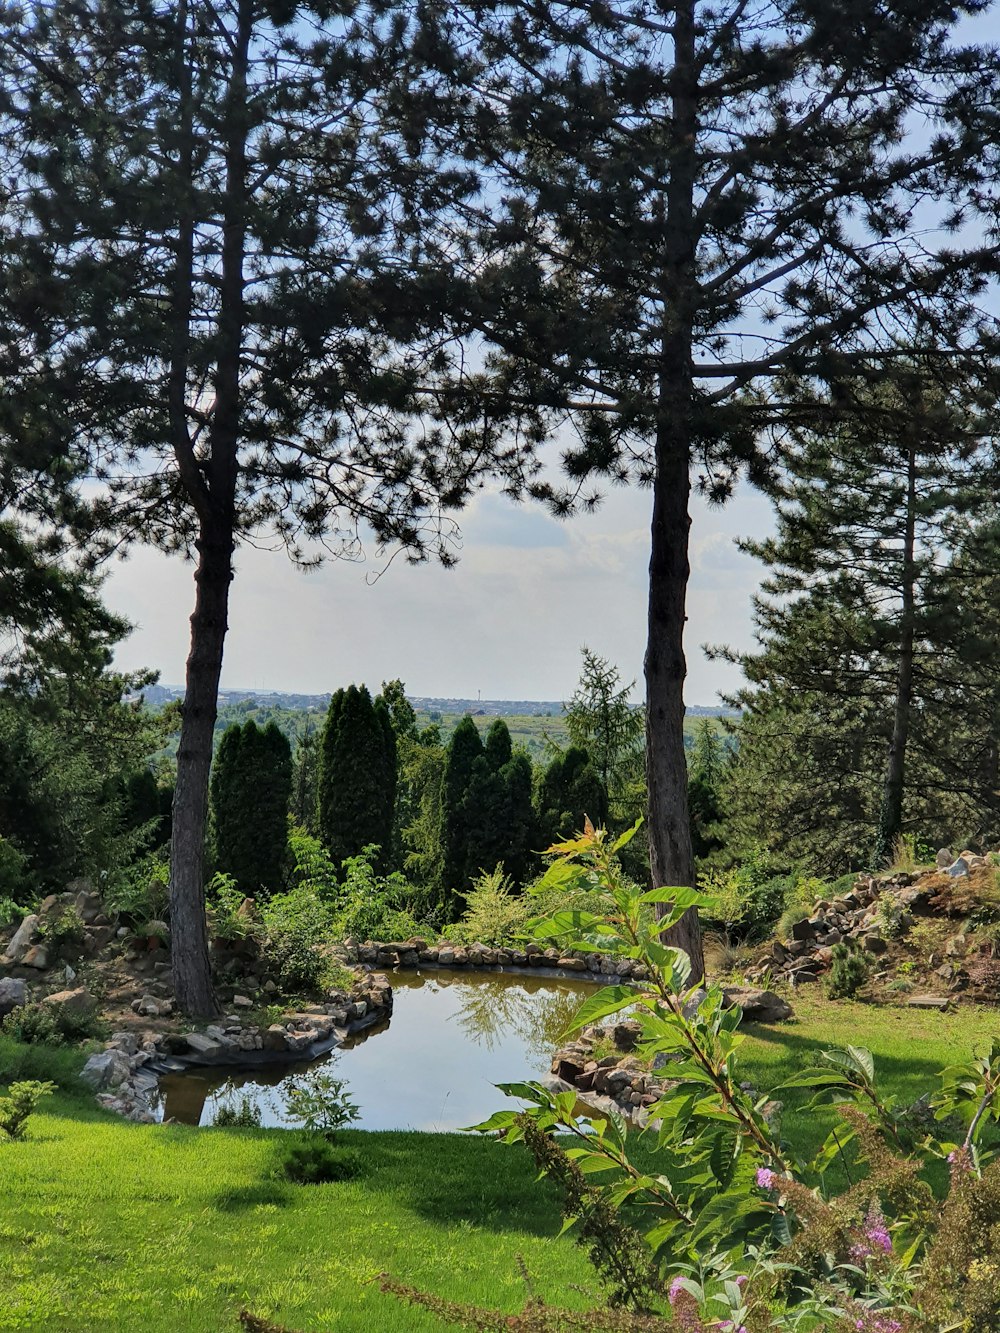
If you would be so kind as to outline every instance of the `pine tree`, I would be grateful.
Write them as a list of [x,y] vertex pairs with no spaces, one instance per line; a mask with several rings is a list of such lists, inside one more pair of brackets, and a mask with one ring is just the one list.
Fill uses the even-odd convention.
[[469,858],[468,851],[476,814],[470,804],[469,793],[477,776],[481,778],[485,762],[483,742],[472,718],[466,715],[458,723],[448,745],[442,785],[442,838],[442,899],[450,913],[456,912],[452,894],[467,887]]
[[282,888],[287,850],[288,816],[292,777],[291,751],[286,737],[272,720],[262,730],[252,718],[242,725],[234,724],[223,733],[212,769],[211,798],[218,870],[232,876],[246,895],[272,894]]
[[926,808],[936,759],[922,740],[919,716],[939,707],[939,683],[955,616],[943,593],[939,569],[965,514],[991,496],[992,472],[985,466],[978,419],[956,389],[931,384],[913,363],[874,385],[857,381],[841,384],[830,403],[832,426],[797,430],[787,453],[787,473],[777,498],[777,533],[767,541],[743,543],[769,570],[755,608],[760,652],[727,655],[741,665],[751,685],[736,697],[745,711],[733,788],[743,821],[776,824],[768,839],[796,847],[811,836],[825,838],[829,856],[884,865],[900,832],[926,822],[939,832],[942,820]]
[[721,826],[723,817],[723,791],[726,762],[726,752],[724,744],[709,718],[703,717],[698,724],[689,765],[688,798],[694,854],[700,863],[722,849],[724,843],[724,834]]
[[[995,259],[987,233],[995,213],[997,182],[990,149],[1000,73],[994,51],[963,48],[953,29],[961,16],[982,12],[982,0],[955,6],[924,0],[893,7],[874,0],[802,5],[794,0],[750,7],[739,0],[624,0],[613,5],[483,2],[454,13],[455,47],[478,53],[464,126],[468,148],[490,174],[476,235],[482,249],[467,316],[492,349],[493,411],[514,414],[518,438],[559,436],[567,482],[562,490],[533,478],[532,489],[564,513],[593,499],[589,478],[652,487],[646,658],[647,823],[652,881],[660,887],[694,882],[683,736],[691,485],[722,501],[742,470],[759,483],[769,472],[765,424],[790,406],[772,386],[789,371],[821,379],[856,365],[890,365],[899,355],[897,327],[917,307],[941,354],[963,348],[983,315],[973,308]],[[696,920],[690,913],[668,937],[690,953],[696,975],[704,967]]]
[[318,791],[318,825],[323,842],[335,863],[340,864],[345,858],[355,856],[367,845],[376,845],[385,852],[390,840],[395,797],[396,775],[395,741],[386,708],[374,704],[366,686],[351,686],[333,694],[322,736]]
[[[177,766],[171,857],[172,965],[176,1002],[189,1015],[215,1014],[204,911],[203,832],[235,547],[261,535],[276,537],[306,566],[325,553],[355,555],[362,529],[379,545],[453,561],[449,509],[460,507],[475,479],[498,461],[484,415],[468,409],[464,347],[442,335],[448,284],[429,241],[428,216],[475,185],[473,173],[454,170],[451,145],[435,147],[422,117],[401,118],[401,95],[417,88],[435,48],[419,20],[379,5],[270,4],[267,0],[167,0],[160,5],[33,0],[0,16],[0,250],[0,363],[6,391],[0,422],[7,457],[33,456],[35,441],[47,441],[47,477],[96,478],[87,522],[101,551],[144,541],[193,559],[196,591]],[[497,464],[517,472],[519,449]]]

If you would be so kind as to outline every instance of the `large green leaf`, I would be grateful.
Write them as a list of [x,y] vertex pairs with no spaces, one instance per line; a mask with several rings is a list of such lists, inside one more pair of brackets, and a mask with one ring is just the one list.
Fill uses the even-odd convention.
[[573,1018],[567,1030],[571,1032],[575,1032],[610,1015],[620,1012],[635,1002],[636,991],[630,986],[617,985],[603,988],[585,1001]]

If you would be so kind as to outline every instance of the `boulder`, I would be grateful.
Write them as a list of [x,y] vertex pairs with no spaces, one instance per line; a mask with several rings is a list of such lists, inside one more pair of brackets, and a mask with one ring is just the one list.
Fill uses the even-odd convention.
[[0,1019],[4,1018],[16,1008],[25,1005],[27,1001],[27,989],[24,981],[19,978],[0,978]]
[[220,1041],[204,1033],[193,1032],[184,1034],[187,1047],[197,1055],[206,1058],[218,1057],[223,1053],[223,1047]]
[[40,917],[36,914],[30,914],[24,918],[17,930],[7,945],[5,955],[0,961],[4,965],[12,965],[22,962],[25,954],[29,951],[40,922]]
[[98,1005],[97,999],[84,987],[68,989],[51,994],[44,999],[43,1003],[58,1009],[63,1012],[82,1019],[88,1019],[96,1012]]
[[962,857],[960,857],[946,868],[947,875],[952,878],[959,878],[967,876],[969,872],[969,864],[967,860]]
[[950,849],[946,848],[941,848],[936,855],[936,864],[939,869],[945,869],[953,863],[954,859],[953,855]]
[[783,1021],[794,1016],[792,1008],[782,997],[773,992],[741,986],[723,986],[724,1006],[730,1008],[737,1005],[741,1008],[745,1019],[756,1022],[771,1023]]
[[95,1091],[119,1087],[128,1079],[130,1072],[130,1062],[128,1056],[120,1050],[111,1048],[91,1056],[81,1071],[80,1079]]
[[48,953],[44,945],[38,945],[30,947],[22,957],[21,962],[23,966],[35,968],[39,970],[46,970],[49,965]]
[[816,932],[813,924],[807,918],[793,923],[791,930],[791,936],[792,940],[805,942],[811,939]]

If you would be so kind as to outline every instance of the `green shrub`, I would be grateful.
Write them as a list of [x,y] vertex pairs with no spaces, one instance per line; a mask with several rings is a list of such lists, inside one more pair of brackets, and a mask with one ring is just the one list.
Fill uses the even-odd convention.
[[9,1141],[24,1138],[26,1123],[40,1101],[55,1091],[55,1086],[52,1082],[26,1081],[11,1083],[7,1096],[0,1096],[0,1131]]
[[910,923],[909,916],[890,891],[881,894],[876,905],[876,918],[881,933],[886,939],[899,939],[905,934]]
[[48,951],[50,963],[57,961],[73,961],[78,957],[83,941],[85,928],[82,918],[74,907],[69,907],[61,912],[42,919],[38,932]]
[[33,889],[27,856],[5,838],[0,837],[0,904],[8,901],[12,904],[23,903],[31,897]]
[[0,930],[20,922],[27,911],[24,907],[17,904],[13,898],[3,895],[0,899]]
[[289,826],[288,843],[292,867],[289,877],[290,887],[306,889],[320,899],[329,903],[337,902],[341,894],[335,865],[320,839],[312,835],[304,828],[290,820]]
[[829,999],[852,998],[868,979],[869,965],[866,956],[854,948],[842,942],[833,946],[831,971],[825,988]]
[[297,1184],[320,1184],[348,1179],[360,1174],[362,1167],[360,1155],[356,1151],[333,1145],[321,1135],[311,1135],[288,1146],[281,1161],[282,1172],[287,1179]]
[[793,880],[788,875],[777,875],[763,852],[755,850],[740,864],[727,871],[716,871],[709,874],[704,887],[707,894],[715,901],[713,916],[727,927],[727,933],[735,937],[752,938],[766,933],[779,918],[793,890]]
[[65,1006],[46,1005],[37,1003],[16,1007],[3,1021],[2,1030],[17,1042],[58,1047],[101,1036],[106,1028],[94,1012],[73,1012]]
[[285,1118],[291,1123],[299,1125],[308,1132],[332,1141],[337,1131],[356,1120],[359,1108],[348,1098],[345,1081],[321,1070],[313,1070],[292,1082],[287,1090]]
[[469,891],[465,894],[466,908],[461,919],[446,931],[449,938],[464,944],[479,942],[491,946],[510,945],[523,935],[529,920],[539,914],[537,904],[519,894],[512,893],[513,881],[504,873],[502,864],[498,864],[494,871],[480,874]]
[[235,1128],[260,1128],[262,1120],[260,1108],[252,1102],[248,1096],[244,1095],[237,1105],[224,1104],[216,1109],[212,1122],[215,1127]]
[[330,906],[318,899],[307,887],[301,886],[286,893],[275,895],[261,908],[262,936],[261,951],[266,965],[283,994],[312,993],[322,986],[330,965],[320,946],[329,942],[333,932],[333,916]]
[[169,863],[154,852],[142,857],[111,878],[105,893],[105,901],[111,913],[126,917],[134,924],[139,925],[151,920],[162,920],[167,913],[169,902]]
[[359,939],[387,940],[409,938],[420,932],[420,925],[413,911],[425,899],[398,871],[384,876],[374,869],[379,848],[367,845],[359,855],[347,858],[343,863],[345,875],[340,905],[335,922],[335,934],[341,938],[354,937]]
[[209,907],[209,918],[214,936],[220,941],[229,942],[245,939],[254,932],[254,922],[238,911],[246,897],[232,876],[218,871],[208,884],[206,894]]
[[809,917],[809,911],[801,905],[793,905],[785,909],[777,924],[776,933],[780,939],[785,940],[789,938],[793,927],[796,923]]

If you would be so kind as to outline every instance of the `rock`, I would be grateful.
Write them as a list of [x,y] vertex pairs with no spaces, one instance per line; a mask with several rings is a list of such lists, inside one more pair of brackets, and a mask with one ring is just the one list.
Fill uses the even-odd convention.
[[959,878],[967,876],[969,872],[969,863],[962,857],[960,857],[946,868],[947,875],[952,878]]
[[121,1050],[111,1048],[90,1057],[81,1071],[80,1079],[95,1091],[119,1087],[128,1079],[130,1072],[130,1064],[128,1056]]
[[816,933],[813,925],[808,919],[804,919],[797,922],[793,923],[791,930],[791,938],[796,941],[809,941]]
[[952,852],[946,848],[938,849],[936,856],[936,864],[939,869],[945,869],[953,863],[954,859]]
[[615,1024],[610,1031],[610,1038],[616,1049],[623,1052],[630,1052],[635,1049],[641,1034],[641,1029],[638,1022],[627,1021]]
[[21,979],[8,977],[0,979],[0,1018],[6,1017],[14,1009],[27,1004],[27,990],[25,982]]
[[565,956],[558,959],[558,967],[564,969],[574,971],[582,971],[587,970],[587,965],[585,961],[575,957]]
[[730,1008],[737,1005],[741,1008],[745,1019],[756,1022],[771,1023],[783,1021],[794,1016],[792,1008],[782,997],[773,992],[739,986],[724,986],[722,990],[725,1007]]
[[133,1003],[132,1007],[135,1012],[141,1016],[156,1017],[163,1017],[170,1016],[173,1012],[174,1006],[172,1001],[168,999],[161,999],[147,993],[138,1001]]
[[[219,1040],[203,1033],[194,1032],[184,1034],[187,1047],[196,1054],[205,1057],[217,1057],[222,1054],[223,1046]],[[220,1036],[225,1035],[220,1032]]]
[[445,947],[438,950],[438,963],[442,966],[452,966],[455,961],[455,950],[449,947]]
[[906,1002],[908,1007],[924,1009],[934,1009],[943,1012],[947,1011],[951,1003],[950,997],[946,997],[924,994],[909,997]]
[[788,951],[782,943],[777,940],[772,943],[771,956],[772,960],[779,964],[783,964],[786,960],[788,956]]
[[36,914],[30,914],[23,919],[20,925],[6,947],[6,953],[0,963],[7,966],[20,963],[30,948],[40,922],[40,917]]
[[869,934],[862,937],[861,942],[862,949],[866,952],[875,955],[880,955],[885,954],[888,948],[887,942],[878,935],[874,934]]
[[273,1052],[281,1052],[287,1050],[286,1031],[280,1024],[272,1024],[262,1035],[262,1049]]
[[244,995],[236,994],[233,998],[233,1004],[235,1008],[249,1009],[253,1007],[253,1000]]
[[68,990],[64,990],[45,997],[43,1003],[80,1018],[88,1018],[96,1012],[98,1003],[95,997],[84,987]]
[[22,966],[35,968],[39,970],[46,970],[49,964],[47,949],[42,945],[30,947],[21,960]]

